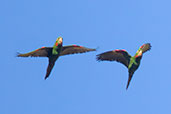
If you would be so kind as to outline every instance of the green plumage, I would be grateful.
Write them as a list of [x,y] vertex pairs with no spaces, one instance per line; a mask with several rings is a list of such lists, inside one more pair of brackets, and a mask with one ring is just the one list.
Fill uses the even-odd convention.
[[44,47],[40,48],[28,53],[23,54],[19,54],[16,56],[21,57],[48,57],[49,61],[49,62],[45,78],[46,79],[48,78],[54,66],[57,59],[61,56],[70,54],[83,53],[91,51],[95,51],[97,49],[92,49],[76,45],[64,46],[63,45],[63,41],[62,37],[60,37],[55,41],[55,45],[54,43],[53,47]]
[[135,57],[131,57],[130,60],[130,62],[128,68],[129,70],[133,64],[138,65],[136,62],[136,61]]
[[53,47],[52,51],[52,55],[59,55],[62,49],[62,38],[61,37],[57,38],[57,39]]
[[143,53],[151,49],[151,47],[150,43],[148,43],[143,45],[137,50],[137,51],[135,55],[134,56],[130,56],[127,51],[123,50],[116,50],[105,52],[101,54],[97,55],[97,60],[100,61],[116,61],[121,63],[125,65],[128,69],[129,75],[127,84],[126,89],[128,89],[129,85],[134,73],[138,68],[139,67],[142,56]]

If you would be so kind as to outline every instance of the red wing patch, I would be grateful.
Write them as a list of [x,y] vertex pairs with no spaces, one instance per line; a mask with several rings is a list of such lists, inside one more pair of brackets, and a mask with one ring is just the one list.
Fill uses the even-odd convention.
[[126,50],[122,49],[121,50],[117,49],[112,51],[121,52],[123,51],[126,52]]
[[139,48],[143,48],[145,44],[144,44]]
[[83,48],[81,47],[83,46],[74,45],[72,46],[77,47]]
[[34,50],[36,51],[40,50],[38,49]]
[[118,52],[121,50],[117,49],[116,50],[112,50]]
[[34,50],[37,51],[43,48],[46,48],[44,47]]

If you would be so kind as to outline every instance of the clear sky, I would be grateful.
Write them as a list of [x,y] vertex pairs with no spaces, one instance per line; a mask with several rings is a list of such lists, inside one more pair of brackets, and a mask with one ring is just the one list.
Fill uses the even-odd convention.
[[[170,51],[171,33],[171,0],[26,0],[4,0],[0,2],[0,46],[1,50],[0,99],[0,114],[171,114],[171,82],[170,67],[171,63],[170,59],[171,55]],[[56,63],[54,68],[49,78],[45,81],[44,78],[48,62],[48,58],[17,58],[16,55],[17,52],[25,53],[44,46],[52,46],[58,36],[63,37],[63,44],[68,45],[75,44],[92,48],[98,48],[97,52],[91,52],[83,54],[71,55],[60,57]],[[144,54],[139,68],[135,73],[128,90],[125,90],[128,77],[128,72],[125,66],[116,62],[96,62],[96,55],[103,52],[118,49],[125,49],[133,56],[138,48],[145,43],[151,43],[152,47],[151,51]]]

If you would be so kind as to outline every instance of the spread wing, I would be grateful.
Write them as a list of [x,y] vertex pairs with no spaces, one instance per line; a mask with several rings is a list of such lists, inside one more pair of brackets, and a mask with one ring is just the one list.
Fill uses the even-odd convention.
[[88,52],[91,51],[96,51],[96,49],[93,49],[80,46],[76,45],[71,45],[69,46],[64,46],[60,54],[60,56],[71,54],[82,53]]
[[111,51],[105,52],[104,53],[97,55],[97,60],[100,61],[105,61],[103,60],[110,61],[115,61],[119,62],[123,64],[127,67],[128,67],[131,56],[124,50],[115,50]]
[[144,53],[149,50],[151,49],[151,47],[150,43],[145,43],[147,44],[143,44],[140,48],[142,51],[142,53]]
[[40,48],[28,53],[22,54],[19,53],[17,56],[18,57],[49,57],[50,53],[51,55],[52,49],[51,47],[43,47],[41,48]]

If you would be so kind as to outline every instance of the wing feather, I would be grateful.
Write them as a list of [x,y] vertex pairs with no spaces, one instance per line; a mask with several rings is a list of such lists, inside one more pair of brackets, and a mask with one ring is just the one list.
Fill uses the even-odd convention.
[[40,48],[28,53],[22,54],[19,53],[17,56],[18,57],[49,57],[50,53],[51,55],[52,49],[51,47],[43,47],[41,48]]
[[127,67],[128,67],[130,59],[131,56],[124,50],[114,50],[112,51],[104,52],[104,53],[97,55],[97,60],[100,61],[105,61],[103,60],[110,61],[115,61],[119,62],[123,64]]
[[69,55],[67,54],[72,54],[83,53],[91,51],[96,51],[96,49],[93,49],[80,46],[76,45],[72,45],[68,46],[64,46],[60,54],[60,56]]
[[143,44],[140,48],[142,51],[142,53],[144,53],[149,50],[151,49],[151,44],[149,43],[145,43],[147,44]]

